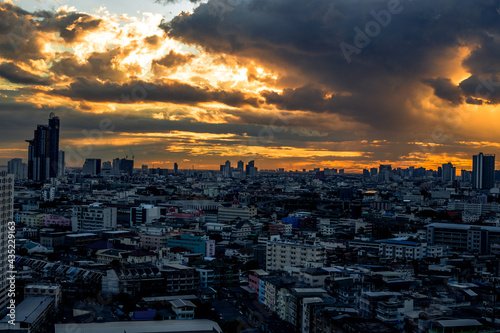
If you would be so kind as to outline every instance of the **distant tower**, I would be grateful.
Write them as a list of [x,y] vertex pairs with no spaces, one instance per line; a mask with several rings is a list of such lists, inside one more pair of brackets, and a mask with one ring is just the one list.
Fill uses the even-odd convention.
[[37,125],[37,128],[34,132],[34,138],[31,140],[25,140],[29,143],[28,150],[28,179],[40,182],[43,182],[50,178],[54,178],[58,176],[59,162],[59,132],[60,122],[58,117],[56,117],[51,112],[48,125]]
[[174,163],[174,174],[178,174],[178,164],[176,163]]
[[58,177],[64,177],[65,173],[66,164],[65,163],[65,151],[61,150],[59,150],[58,164],[59,164],[58,169]]
[[490,189],[494,187],[495,179],[495,155],[485,155],[481,152],[477,155],[473,155],[473,163],[472,180],[472,184],[473,188],[482,189]]

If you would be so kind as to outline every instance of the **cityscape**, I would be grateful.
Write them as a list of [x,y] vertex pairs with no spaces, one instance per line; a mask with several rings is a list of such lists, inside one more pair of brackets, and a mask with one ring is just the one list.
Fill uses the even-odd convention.
[[175,0],[80,2],[73,0],[6,0],[0,3],[0,206],[0,333],[135,333],[500,333],[500,217],[499,104],[500,4],[497,0],[452,1],[372,0]]

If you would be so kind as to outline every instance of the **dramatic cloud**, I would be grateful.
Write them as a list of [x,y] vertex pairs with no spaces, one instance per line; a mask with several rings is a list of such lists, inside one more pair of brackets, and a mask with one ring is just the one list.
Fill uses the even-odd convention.
[[52,80],[48,78],[44,78],[36,76],[29,72],[22,69],[13,63],[4,63],[0,65],[0,77],[2,77],[13,83],[23,84],[30,85],[50,85],[52,82]]
[[[61,116],[63,145],[69,150],[80,142],[94,147],[93,154],[103,158],[127,145],[134,145],[142,162],[166,163],[166,159],[190,160],[203,167],[214,167],[224,158],[254,158],[275,167],[283,163],[290,168],[329,166],[359,169],[373,163],[410,163],[432,167],[448,160],[469,169],[470,155],[478,149],[493,153],[500,145],[500,135],[495,126],[500,120],[496,107],[500,100],[500,17],[497,0],[456,1],[446,0],[309,0],[184,0],[185,5],[198,6],[191,12],[183,12],[167,22],[159,13],[142,13],[135,17],[108,12],[104,7],[85,13],[64,5],[53,11],[28,11],[7,2],[0,5],[0,88],[2,115],[14,122],[23,119],[43,120],[47,112],[54,111]],[[103,131],[101,140],[82,138],[82,131],[96,128],[102,119],[111,119],[114,130]],[[181,0],[156,0],[169,9],[182,5]],[[14,133],[4,139],[17,150],[24,144],[14,144]],[[25,123],[23,132],[31,133],[34,125]],[[12,150],[0,158],[12,157]]]
[[438,97],[445,100],[449,101],[451,104],[455,105],[462,104],[463,100],[462,92],[459,87],[454,85],[449,78],[439,78],[435,79],[429,79],[422,81],[430,86],[434,89],[434,94]]
[[80,78],[75,82],[70,84],[69,88],[51,91],[53,94],[80,100],[99,102],[128,103],[151,102],[160,102],[193,105],[200,103],[217,102],[232,106],[239,107],[247,105],[258,106],[258,102],[257,98],[248,97],[238,91],[229,91],[218,89],[201,88],[182,83],[176,81],[168,80],[155,85],[147,82],[137,81],[133,81],[122,85],[108,81],[104,82]]

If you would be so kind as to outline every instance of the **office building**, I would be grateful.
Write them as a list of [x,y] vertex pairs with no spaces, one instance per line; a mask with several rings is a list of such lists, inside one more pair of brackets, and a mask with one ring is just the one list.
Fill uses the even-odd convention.
[[8,161],[8,168],[7,172],[10,174],[14,175],[14,177],[15,181],[19,181],[26,180],[28,176],[28,168],[27,164],[22,162],[22,159],[18,158],[15,158]]
[[138,207],[134,207],[130,208],[130,225],[135,226],[143,224],[151,224],[154,219],[158,219],[160,216],[160,207],[156,207],[153,205],[146,204],[142,204]]
[[86,206],[77,206],[73,208],[72,225],[72,231],[87,231],[105,229],[115,229],[117,224],[117,211],[116,207],[105,207],[98,203],[96,203]]
[[58,177],[64,177],[65,173],[66,166],[65,161],[65,153],[63,150],[59,150],[58,155]]
[[490,189],[494,187],[495,179],[494,180],[495,166],[495,155],[485,155],[484,156],[482,152],[477,155],[473,155],[472,187],[478,189]]
[[254,161],[252,159],[246,166],[245,172],[247,176],[252,177],[256,177],[258,173],[258,169],[259,168],[255,167]]
[[233,222],[237,219],[247,220],[257,215],[257,208],[254,206],[249,206],[251,207],[239,205],[239,204],[236,200],[230,207],[220,206],[218,208],[218,215],[217,222],[222,223],[226,223]]
[[229,160],[225,162],[225,164],[220,166],[220,170],[222,173],[224,177],[231,177],[232,175],[232,169],[230,161]]
[[119,161],[119,171],[127,174],[130,176],[133,174],[134,160],[122,159],[120,160]]
[[456,174],[456,169],[451,162],[446,164],[442,164],[442,174],[441,178],[443,182],[451,182],[455,180]]
[[240,160],[239,162],[238,160],[237,167],[237,171],[240,171],[238,172],[243,173],[244,169],[244,162]]
[[169,238],[167,241],[167,248],[181,247],[186,249],[194,253],[200,253],[207,257],[211,257],[215,255],[215,241],[208,238],[208,236],[196,236],[187,234],[183,234],[176,238]]
[[56,117],[51,112],[48,125],[38,125],[36,130],[34,132],[34,137],[30,140],[25,140],[29,143],[28,150],[28,179],[39,182],[43,182],[50,178],[54,178],[58,176],[59,160],[59,128],[60,122],[58,117]]
[[8,223],[13,221],[13,211],[14,189],[14,176],[4,171],[0,172],[0,194],[2,198],[0,202],[0,210],[3,212],[0,215],[0,309],[5,308],[9,301],[8,294],[9,284],[7,271],[9,270],[8,261]]
[[426,226],[427,230],[426,232],[427,242],[433,245],[441,245],[446,247],[453,251],[461,251],[482,254],[489,254],[491,245],[496,244],[500,244],[500,227],[470,225],[446,223],[432,223]]
[[178,164],[176,163],[174,163],[174,174],[178,174]]
[[82,173],[85,175],[97,176],[101,174],[101,159],[89,158],[87,158],[83,166]]

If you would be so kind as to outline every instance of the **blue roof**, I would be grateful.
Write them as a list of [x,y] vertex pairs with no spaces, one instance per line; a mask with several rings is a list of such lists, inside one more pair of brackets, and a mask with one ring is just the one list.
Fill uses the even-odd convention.
[[399,240],[387,239],[385,240],[381,240],[377,242],[385,243],[396,244],[400,245],[404,245],[415,246],[420,245],[420,242],[407,241]]
[[143,311],[135,311],[132,320],[153,320],[157,312],[156,310],[147,310]]

